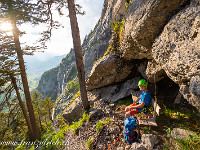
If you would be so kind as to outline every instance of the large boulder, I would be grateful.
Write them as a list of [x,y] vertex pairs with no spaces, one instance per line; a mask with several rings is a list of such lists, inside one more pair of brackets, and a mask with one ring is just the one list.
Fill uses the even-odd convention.
[[163,78],[167,76],[165,72],[160,65],[155,62],[156,61],[149,59],[151,60],[147,60],[139,64],[138,69],[138,73],[139,71],[141,75],[150,82],[153,83],[157,82],[163,79]]
[[193,132],[188,130],[178,128],[174,128],[171,133],[171,137],[174,139],[185,139],[189,137],[187,136],[193,135],[197,135]]
[[187,0],[172,0],[168,1],[164,0],[140,0],[138,1],[133,1],[129,7],[126,14],[125,19],[125,21],[123,33],[123,37],[121,49],[124,58],[129,60],[132,59],[152,58],[151,55],[151,51],[152,45],[155,39],[160,33],[171,17],[177,13],[180,10],[189,2],[191,1]]
[[190,86],[188,85],[183,84],[181,85],[180,86],[180,92],[183,96],[185,100],[186,99],[190,104],[194,106],[200,111],[200,100],[199,96],[194,95],[190,90]]
[[88,90],[92,90],[98,88],[102,88],[100,87],[111,85],[109,84],[117,83],[121,81],[127,77],[131,72],[132,70],[132,66],[127,63],[124,63],[122,59],[117,58],[113,52],[110,52],[110,53],[102,58],[97,62],[94,65],[89,76],[88,77],[87,84],[87,88]]
[[149,134],[143,134],[141,138],[141,143],[137,144],[139,143],[133,143],[131,147],[131,150],[152,150],[156,144],[158,144],[159,141],[158,140],[157,135]]
[[[143,58],[152,59],[151,52],[151,48],[153,43],[155,39],[160,33],[166,24],[172,16],[187,4],[188,0],[173,0],[169,2],[164,0],[143,0],[141,1],[133,1],[130,5],[126,13],[123,33],[123,37],[120,49],[120,52],[115,53],[111,51],[110,53],[102,58],[96,63],[95,63],[89,76],[88,75],[87,89],[92,90],[98,88],[115,84],[120,82],[127,78],[133,70],[134,64],[127,63],[127,60],[141,59]],[[148,76],[144,74],[145,70],[143,72],[144,67],[140,65],[139,71],[143,76],[153,82],[153,76],[154,76],[153,72],[148,71]],[[157,67],[156,74],[157,81],[161,80],[165,74],[162,68]],[[123,10],[121,0],[117,0],[112,13],[115,14],[116,10]],[[112,44],[112,38],[110,42]]]
[[[77,98],[76,98],[72,104],[66,107],[64,111],[63,112],[63,117],[66,122],[70,122],[70,123],[82,117],[84,110],[82,106],[82,102],[80,97],[79,97]],[[94,105],[94,103],[98,98],[98,96],[89,92],[87,92],[88,102],[89,100],[89,105]]]
[[200,105],[199,91],[200,85],[200,54],[200,4],[193,1],[192,4],[181,11],[170,20],[170,21],[165,27],[158,39],[157,38],[154,44],[153,43],[152,55],[155,60],[162,68],[171,79],[180,86],[180,92],[183,94],[184,98],[188,100],[193,106],[199,107]]
[[93,90],[92,93],[98,95],[100,95],[100,98],[104,100],[109,103],[113,103],[116,102],[125,97],[127,97],[131,95],[139,96],[139,94],[140,92],[135,89],[139,89],[138,88],[137,84],[140,79],[139,77],[135,77],[137,78],[130,79],[125,82],[121,84],[111,85],[113,86],[108,86]]
[[189,90],[196,96],[200,98],[200,76],[193,76],[190,81],[190,83]]
[[63,119],[64,117],[65,121],[70,122],[74,121],[82,117],[84,111],[82,107],[82,103],[80,99],[81,98],[76,98],[72,104],[64,110],[63,115]]

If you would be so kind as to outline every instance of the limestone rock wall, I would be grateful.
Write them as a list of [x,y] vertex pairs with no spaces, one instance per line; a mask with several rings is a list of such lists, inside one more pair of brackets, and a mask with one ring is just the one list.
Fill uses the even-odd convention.
[[86,75],[91,71],[93,65],[99,58],[103,56],[105,52],[106,52],[109,45],[109,41],[111,37],[111,28],[110,23],[114,21],[118,21],[123,18],[122,17],[124,13],[125,6],[124,4],[124,0],[105,0],[103,7],[101,16],[97,24],[94,29],[85,39],[82,46],[85,51],[84,58],[85,69]]
[[152,58],[151,51],[150,51],[153,43],[155,39],[160,33],[163,29],[165,25],[174,14],[175,14],[186,5],[189,1],[190,0],[169,0],[171,1],[165,0],[142,0],[138,1],[133,1],[129,7],[126,14],[125,19],[124,30],[123,35],[124,37],[122,43],[121,50],[123,53],[123,57],[127,59],[137,59],[148,58],[148,59]]
[[199,92],[200,86],[200,45],[200,5],[197,3],[193,3],[184,9],[183,9],[172,18],[165,27],[163,31],[159,37],[155,41],[153,45],[152,51],[152,55],[154,59],[165,71],[168,76],[176,83],[181,87],[180,90],[184,97],[186,99],[193,105],[200,108],[200,90]]
[[[185,99],[199,110],[200,110],[200,80],[199,82],[200,74],[200,20],[199,22],[200,14],[200,0],[144,0],[136,1],[132,0],[130,5],[127,10],[124,19],[123,33],[122,34],[123,38],[120,44],[120,48],[114,52],[115,55],[104,56],[98,63],[94,65],[91,72],[88,77],[87,85],[89,90],[101,89],[108,86],[114,86],[127,81],[136,77],[145,78],[151,83],[160,82],[164,78],[170,78],[173,82],[179,86],[179,90]],[[116,73],[119,68],[124,69],[124,74]],[[120,62],[125,62],[125,66],[117,67]],[[137,63],[137,64],[129,62],[134,62],[134,59]],[[136,69],[139,74],[135,73]],[[129,67],[126,67],[127,63]]]

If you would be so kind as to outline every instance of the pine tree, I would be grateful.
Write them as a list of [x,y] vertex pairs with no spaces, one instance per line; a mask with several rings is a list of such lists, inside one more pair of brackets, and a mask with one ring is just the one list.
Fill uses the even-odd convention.
[[34,135],[30,119],[28,115],[27,109],[26,108],[24,104],[20,95],[19,89],[17,85],[15,77],[12,76],[14,75],[10,75],[10,78],[12,82],[14,88],[16,92],[17,98],[19,102],[19,104],[21,108],[27,124],[28,125],[28,129],[29,129],[32,140],[33,140],[33,137],[32,136]]
[[44,107],[44,105],[42,105],[42,94],[39,94],[38,91],[34,91],[34,93],[32,95],[32,99],[34,110],[36,113],[37,118],[40,125],[40,129],[42,126],[42,114],[41,116],[42,111],[42,107]]
[[[28,52],[29,53],[39,47],[34,47],[26,46],[26,50],[30,51],[26,51],[23,49],[19,39],[20,37],[23,33],[19,31],[18,26],[22,25],[24,23],[28,23],[32,25],[36,25],[42,23],[49,23],[49,28],[44,32],[43,36],[40,41],[43,46],[44,46],[44,41],[50,37],[52,27],[56,24],[52,19],[52,15],[50,10],[51,4],[49,3],[43,3],[43,1],[39,1],[23,0],[0,0],[0,20],[3,21],[9,21],[12,25],[13,30],[12,28],[13,37],[11,37],[10,41],[9,41],[2,46],[1,52],[1,53],[5,53],[5,48],[3,46],[11,46],[6,50],[10,51],[9,50],[16,53],[17,55],[21,78],[22,80],[25,97],[31,123],[32,128],[34,135],[33,134],[33,139],[40,139],[40,135],[38,127],[36,121],[34,112],[30,93],[27,79],[26,70],[24,63],[23,55],[27,53]],[[1,80],[3,86],[6,82],[7,76],[5,76],[5,78]],[[3,57],[0,59],[7,59],[7,57]]]
[[84,109],[88,110],[89,109],[89,105],[88,100],[86,87],[85,76],[84,66],[82,54],[82,49],[81,45],[80,34],[77,20],[76,13],[76,8],[74,2],[74,0],[67,0],[68,4],[69,14],[70,21],[72,34],[73,39],[73,43],[75,52],[75,56],[77,69],[79,82],[80,86],[81,99],[84,107]]
[[[10,87],[13,87],[17,96],[18,101],[23,113],[27,123],[32,139],[33,139],[33,132],[29,116],[28,115],[27,111],[21,97],[18,86],[16,82],[16,80],[14,76],[17,76],[19,73],[19,69],[17,69],[17,63],[14,58],[15,58],[15,54],[11,46],[15,43],[12,43],[12,36],[5,36],[6,33],[3,33],[1,30],[1,36],[2,34],[0,41],[1,39],[0,54],[0,61],[1,67],[0,71],[1,81],[1,88],[4,88],[6,83],[9,85],[8,82],[11,81]],[[3,100],[3,97],[9,95],[12,97],[12,91],[8,92],[10,93],[5,93],[5,95],[0,97],[2,97]],[[8,97],[2,102],[7,102],[7,103],[13,98],[8,98]],[[2,107],[3,105],[5,103],[2,103]],[[9,58],[12,57],[12,59]]]
[[45,121],[49,120],[49,121],[53,122],[52,117],[52,115],[53,105],[54,107],[53,102],[51,99],[52,98],[46,97],[44,100],[42,105],[44,106],[43,109],[44,114],[45,112],[44,116],[48,116],[48,119],[45,118]]

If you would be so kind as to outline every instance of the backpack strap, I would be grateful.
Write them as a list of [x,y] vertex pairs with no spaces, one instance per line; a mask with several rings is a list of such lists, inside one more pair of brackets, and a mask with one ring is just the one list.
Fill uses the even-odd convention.
[[136,119],[136,127],[135,127],[138,131],[137,138],[137,142],[140,142],[140,137],[141,139],[140,134],[139,122],[137,118]]

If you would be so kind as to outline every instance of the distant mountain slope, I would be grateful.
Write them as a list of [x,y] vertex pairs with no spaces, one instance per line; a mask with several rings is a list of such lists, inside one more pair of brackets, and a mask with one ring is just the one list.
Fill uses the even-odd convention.
[[43,58],[36,56],[38,55],[34,56],[26,56],[24,57],[26,64],[27,70],[27,74],[30,75],[34,74],[35,75],[41,74],[50,69],[54,68],[59,65],[59,64],[61,61],[65,56],[66,55],[58,56],[49,56],[48,53],[46,57],[41,57]]
[[[38,92],[44,96],[42,97],[51,97],[52,99],[56,99],[58,94],[57,95],[58,91],[64,91],[65,87],[69,81],[76,77],[76,71],[74,54],[74,50],[72,49],[71,49],[67,56],[66,56],[61,60],[59,65],[54,68],[44,72],[42,75],[37,88]],[[60,81],[61,83],[57,82]]]
[[48,70],[49,70],[58,66],[61,61],[65,56],[66,55],[58,56],[53,56],[47,53],[42,53],[42,54],[30,56],[25,56],[24,58],[27,70],[28,79],[30,90],[31,91],[33,92],[35,90],[39,83],[40,77],[41,79],[42,74]]

